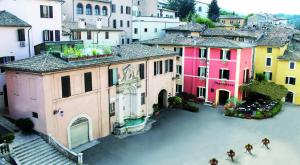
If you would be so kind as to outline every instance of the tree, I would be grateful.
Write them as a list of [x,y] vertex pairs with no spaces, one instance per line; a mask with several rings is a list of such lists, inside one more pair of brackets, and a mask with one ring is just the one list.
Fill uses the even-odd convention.
[[195,22],[200,24],[204,24],[208,27],[210,28],[214,28],[215,26],[214,22],[207,18],[203,18],[199,16],[198,15],[195,19]]
[[195,4],[194,0],[168,0],[168,3],[167,8],[171,10],[173,10],[177,12],[178,17],[180,17],[180,19],[186,18],[189,14],[190,13],[194,13],[194,8]]
[[217,0],[212,0],[211,4],[209,5],[208,18],[213,21],[216,22],[217,22],[218,19],[220,15],[220,9],[218,5]]

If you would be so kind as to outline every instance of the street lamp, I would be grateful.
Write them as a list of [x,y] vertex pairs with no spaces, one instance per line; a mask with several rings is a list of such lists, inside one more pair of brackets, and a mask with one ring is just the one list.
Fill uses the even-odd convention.
[[268,138],[264,138],[263,140],[262,138],[262,142],[264,146],[268,149],[269,149],[269,146],[268,145],[270,144],[270,140]]
[[218,160],[214,158],[213,158],[208,162],[212,165],[218,165]]
[[235,160],[233,159],[235,155],[235,153],[231,148],[227,153],[228,157],[230,157],[233,162]]
[[245,145],[245,148],[248,153],[252,155],[252,152],[251,152],[253,148],[254,147],[250,144],[246,144],[248,145]]

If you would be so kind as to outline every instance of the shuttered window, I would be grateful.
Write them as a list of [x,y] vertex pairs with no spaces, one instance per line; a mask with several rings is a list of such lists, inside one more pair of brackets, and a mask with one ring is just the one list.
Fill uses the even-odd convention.
[[40,17],[43,18],[53,18],[53,7],[51,6],[40,5]]
[[139,64],[139,73],[140,79],[144,79],[145,78],[144,71],[144,62],[143,64]]
[[17,30],[18,34],[18,41],[25,41],[25,30],[23,29],[19,29]]
[[90,72],[88,72],[84,74],[84,78],[85,88],[85,92],[93,91],[92,90],[92,73]]
[[61,77],[61,84],[62,94],[62,98],[65,98],[71,96],[71,91],[70,80],[70,76],[65,76]]
[[118,69],[116,68],[112,69],[109,69],[109,86],[112,86],[117,84],[118,82]]
[[60,41],[60,30],[55,30],[55,41]]

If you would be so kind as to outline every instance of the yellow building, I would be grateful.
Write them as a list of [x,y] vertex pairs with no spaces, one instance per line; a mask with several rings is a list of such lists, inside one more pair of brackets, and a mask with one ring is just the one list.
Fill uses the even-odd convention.
[[264,73],[267,79],[273,82],[276,82],[277,73],[278,61],[280,60],[276,59],[280,56],[282,56],[287,48],[288,44],[286,41],[283,41],[266,37],[260,40],[259,40],[255,49],[254,68],[254,75],[257,73]]
[[221,15],[219,18],[219,23],[220,23],[231,26],[237,26],[241,27],[244,26],[245,22],[245,19],[242,17],[235,15]]
[[[286,102],[294,103],[295,104],[300,105],[300,51],[299,47],[300,47],[300,42],[293,42],[293,44],[289,46],[289,47],[282,56],[278,57],[276,83],[278,84],[283,85],[290,91],[285,99]],[[295,45],[295,44],[299,45],[297,49]]]

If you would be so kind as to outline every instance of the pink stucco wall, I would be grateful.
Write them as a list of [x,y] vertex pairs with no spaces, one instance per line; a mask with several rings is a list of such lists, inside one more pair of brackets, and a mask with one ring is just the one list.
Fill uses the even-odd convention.
[[[238,57],[238,49],[230,49],[231,53],[231,57],[229,61],[224,61],[220,59],[221,48],[209,48],[208,61],[199,58],[199,47],[185,47],[184,68],[184,91],[193,94],[197,95],[197,87],[204,87],[208,86],[207,90],[208,94],[208,101],[213,102],[218,98],[216,98],[218,90],[225,90],[230,92],[230,96],[234,96],[235,92],[236,86],[237,85],[239,86],[243,84],[243,79],[244,73],[242,72],[246,69],[249,69],[249,74],[251,74],[252,68],[252,48],[246,48],[240,50],[240,62],[237,61]],[[201,66],[208,66],[208,80],[198,77],[198,68]],[[230,71],[229,80],[219,80],[219,69],[229,69]],[[238,93],[238,98],[241,99],[242,92],[240,90]],[[236,73],[239,69],[239,76],[238,81],[236,81],[237,77]],[[237,68],[237,63],[240,63],[240,68]]]

